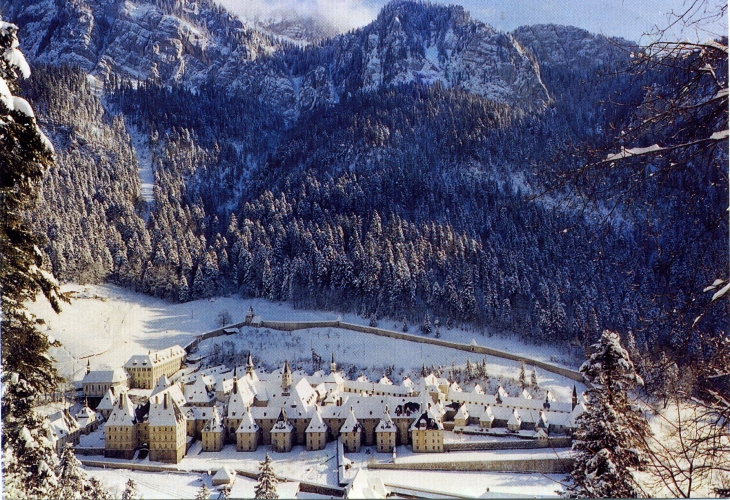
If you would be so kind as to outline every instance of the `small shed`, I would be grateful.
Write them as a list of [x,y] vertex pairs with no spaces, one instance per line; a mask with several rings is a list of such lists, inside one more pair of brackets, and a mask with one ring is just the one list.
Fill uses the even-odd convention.
[[214,487],[219,486],[230,486],[235,482],[236,472],[228,467],[223,467],[213,476],[212,480],[212,484]]

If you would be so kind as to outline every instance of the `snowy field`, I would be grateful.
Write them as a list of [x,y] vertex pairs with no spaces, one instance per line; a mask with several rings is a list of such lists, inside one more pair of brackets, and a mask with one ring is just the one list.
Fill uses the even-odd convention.
[[[197,335],[218,327],[216,320],[221,311],[229,312],[232,323],[242,322],[250,304],[264,320],[341,320],[366,325],[368,320],[355,315],[324,311],[294,310],[289,304],[275,303],[260,299],[242,299],[237,296],[200,300],[181,304],[171,303],[111,285],[64,285],[63,290],[71,294],[71,304],[64,304],[62,313],[56,316],[43,298],[28,305],[32,312],[46,320],[49,335],[59,340],[64,346],[52,350],[61,374],[69,380],[81,380],[88,360],[93,369],[121,367],[131,355],[165,348],[175,344],[184,345]],[[357,371],[366,371],[379,378],[386,366],[396,367],[392,377],[398,379],[407,374],[418,375],[422,364],[441,366],[447,371],[453,365],[464,366],[468,357],[473,364],[483,357],[438,346],[418,344],[344,330],[326,328],[287,333],[270,330],[247,329],[236,337],[236,349],[242,351],[251,349],[265,367],[278,367],[286,357],[291,361],[310,359],[312,347],[323,357],[325,368],[333,351],[339,366],[353,365]],[[550,346],[533,346],[505,337],[483,335],[472,331],[442,328],[441,339],[469,344],[474,340],[478,344],[547,361],[560,358],[561,352]],[[487,370],[495,385],[517,377],[520,365],[513,361],[487,356]],[[574,382],[538,369],[538,378],[541,387],[552,391],[558,399],[568,400]],[[379,327],[400,329],[398,325],[382,319]],[[222,337],[208,342],[222,343],[231,337]],[[410,333],[417,334],[418,325],[411,325]]]

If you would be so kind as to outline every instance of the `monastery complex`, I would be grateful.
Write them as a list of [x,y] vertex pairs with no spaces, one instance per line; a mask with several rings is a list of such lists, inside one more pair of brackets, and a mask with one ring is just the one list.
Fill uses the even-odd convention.
[[104,453],[106,457],[132,459],[138,450],[149,450],[149,460],[174,463],[181,461],[193,441],[201,441],[203,451],[218,451],[232,442],[240,453],[255,451],[259,445],[270,445],[274,452],[287,453],[297,444],[309,450],[321,450],[328,442],[340,439],[345,452],[358,452],[362,446],[374,446],[378,452],[391,452],[399,445],[411,446],[414,452],[437,453],[444,451],[444,431],[509,436],[541,440],[570,436],[577,417],[586,409],[575,393],[571,402],[558,402],[548,393],[544,401],[534,399],[525,391],[515,398],[500,387],[495,394],[486,394],[478,385],[468,393],[455,384],[432,374],[415,381],[407,378],[398,386],[385,377],[375,383],[366,379],[348,380],[338,370],[333,355],[329,370],[309,375],[291,370],[287,361],[281,369],[268,373],[257,373],[250,353],[246,364],[231,370],[223,366],[201,369],[195,365],[186,365],[186,351],[178,345],[161,351],[132,356],[122,370],[92,371],[89,365],[82,383],[84,397],[96,407],[93,411],[87,404],[82,411],[85,427],[66,414],[57,423],[56,440],[76,442],[79,432],[94,429],[104,420]]

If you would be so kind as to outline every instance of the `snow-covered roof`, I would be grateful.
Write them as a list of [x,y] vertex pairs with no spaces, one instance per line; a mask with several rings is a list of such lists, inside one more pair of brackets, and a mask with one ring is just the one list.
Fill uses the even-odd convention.
[[397,429],[391,418],[387,409],[387,407],[383,416],[380,421],[376,427],[375,432],[378,433],[386,432],[389,433],[396,433]]
[[150,394],[150,399],[153,399],[157,397],[161,397],[167,394],[180,408],[186,404],[186,399],[179,385],[173,383],[171,384],[165,375],[162,375],[157,384]]
[[184,393],[187,404],[193,405],[209,403],[211,399],[206,382],[203,377],[199,377],[193,384],[184,387]]
[[527,399],[533,399],[533,396],[526,390],[528,389],[523,389],[520,395],[522,398]]
[[212,481],[217,484],[231,484],[235,479],[236,475],[235,471],[226,467],[222,467],[224,468],[219,469],[213,477]]
[[213,407],[212,412],[211,419],[207,423],[201,432],[224,432],[224,426],[221,418],[218,412],[216,407]]
[[353,408],[351,406],[351,411],[347,415],[346,419],[340,429],[340,432],[353,432],[360,431],[361,427],[358,421],[355,416]]
[[121,383],[129,379],[129,375],[125,369],[121,368],[118,368],[113,370],[97,370],[91,371],[85,375],[82,381],[82,384],[89,384],[93,383],[98,384],[114,384]]
[[249,406],[252,404],[254,397],[247,384],[243,383],[239,380],[235,380],[228,402],[228,412],[227,414],[228,418],[238,418],[244,414]]
[[105,395],[96,407],[97,411],[108,410],[112,410],[117,403],[117,399],[114,395],[113,391],[110,389],[108,389]]
[[166,426],[175,426],[179,423],[184,423],[185,418],[178,405],[167,393],[150,398],[150,407],[148,415],[149,427]]
[[117,404],[115,405],[114,409],[107,420],[107,426],[133,426],[135,422],[135,416],[131,401],[126,393],[122,393]]
[[469,415],[466,404],[462,404],[464,405],[461,405],[456,413],[454,418],[464,419],[468,419]]
[[427,411],[422,413],[420,417],[413,422],[410,427],[410,430],[443,430],[443,425],[441,422],[439,417],[435,415],[430,407]]
[[310,422],[305,431],[307,433],[323,433],[327,431],[327,426],[323,420],[321,414],[316,407]]
[[87,424],[95,422],[97,419],[97,415],[95,411],[90,408],[86,404],[76,413],[75,417],[81,426],[86,426]]
[[509,426],[514,426],[521,425],[522,421],[522,419],[520,416],[519,412],[515,409],[514,409],[511,416],[510,417],[507,422],[508,427]]
[[236,431],[236,433],[254,433],[258,431],[260,427],[255,421],[254,417],[250,410],[245,413],[241,422],[239,426]]
[[151,366],[166,362],[175,358],[184,358],[186,354],[185,350],[180,345],[176,345],[153,353],[149,353],[145,355],[134,355],[125,363],[124,367],[127,368]]

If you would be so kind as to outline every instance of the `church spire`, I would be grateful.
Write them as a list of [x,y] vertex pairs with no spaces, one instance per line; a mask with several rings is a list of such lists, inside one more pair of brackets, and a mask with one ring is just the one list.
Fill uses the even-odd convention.
[[253,375],[254,370],[254,366],[251,354],[249,350],[246,367],[246,373],[251,376]]
[[331,373],[336,373],[337,369],[337,367],[334,356],[334,352],[332,351],[331,361],[330,366]]
[[287,392],[292,383],[292,375],[291,370],[288,363],[288,360],[285,360],[284,366],[282,372],[282,389]]

